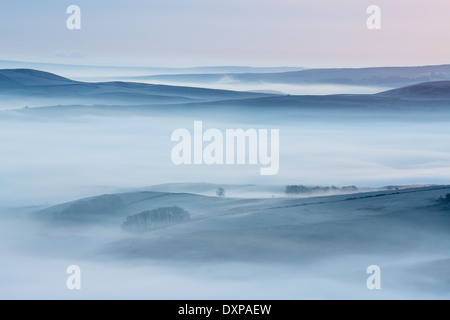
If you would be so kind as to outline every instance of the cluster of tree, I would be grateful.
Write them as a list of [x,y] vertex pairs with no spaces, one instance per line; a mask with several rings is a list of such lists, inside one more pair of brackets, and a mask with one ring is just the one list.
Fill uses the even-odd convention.
[[334,187],[336,186],[328,187],[308,187],[301,185],[288,185],[290,186],[286,186],[285,191],[286,194],[308,194],[317,193],[338,192],[358,192],[358,188],[355,186],[348,186],[340,188]]
[[190,213],[179,207],[166,207],[164,208],[157,208],[159,209],[145,211],[135,215],[128,216],[126,220],[122,225],[122,229],[128,232],[136,233],[140,233],[150,231],[156,229],[173,225],[184,222],[190,220]]
[[445,204],[450,204],[450,193],[445,196],[446,197],[441,196],[438,200],[440,203]]

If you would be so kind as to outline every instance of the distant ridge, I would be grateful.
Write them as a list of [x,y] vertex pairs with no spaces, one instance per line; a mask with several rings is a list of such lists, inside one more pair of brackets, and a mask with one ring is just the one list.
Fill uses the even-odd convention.
[[[450,97],[450,81],[427,82],[404,87],[375,94],[314,95],[287,95],[201,88],[170,85],[162,85],[128,82],[79,82],[50,73],[31,69],[2,69],[0,73],[0,97],[8,108],[47,107],[76,106],[85,113],[88,108],[106,110],[106,106],[114,106],[116,111],[126,110],[119,106],[128,106],[127,112],[131,112],[131,106],[136,106],[135,111],[153,110],[149,106],[169,106],[174,110],[195,110],[219,108],[227,110],[246,108],[283,108],[308,109],[312,110],[316,108],[333,110],[346,109],[363,110],[367,108],[391,108],[408,107],[427,108],[431,106],[443,108],[447,108]],[[78,106],[85,106],[84,110]]]
[[393,98],[450,98],[450,81],[439,81],[435,82],[430,82],[422,83],[397,89],[391,90],[378,94],[378,96]]
[[202,83],[219,83],[225,79],[231,81],[238,83],[260,83],[305,84],[331,84],[361,86],[374,85],[392,87],[400,87],[425,82],[450,80],[450,65],[440,65],[436,66],[406,67],[384,67],[362,68],[340,68],[318,69],[307,69],[299,71],[292,71],[277,73],[245,73],[239,74],[235,73],[199,74],[180,74],[154,75],[124,78],[124,80],[131,80],[164,81],[175,82]]
[[75,83],[75,81],[47,72],[31,69],[4,69],[0,71],[0,86],[9,86],[18,85],[25,86],[62,85],[71,84]]
[[0,69],[13,69],[11,68],[48,70],[46,71],[65,74],[67,70],[72,75],[74,71],[78,74],[83,73],[97,74],[97,76],[114,74],[118,76],[122,74],[139,75],[176,74],[197,73],[203,74],[214,73],[264,73],[283,72],[305,70],[301,67],[262,67],[240,66],[210,66],[188,67],[165,67],[131,66],[81,65],[31,62],[21,61],[0,60]]

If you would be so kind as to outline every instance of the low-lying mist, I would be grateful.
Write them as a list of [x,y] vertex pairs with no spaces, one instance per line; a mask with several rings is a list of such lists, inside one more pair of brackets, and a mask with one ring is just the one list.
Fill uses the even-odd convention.
[[[345,228],[330,224],[315,228],[314,235],[307,239],[303,234],[291,235],[289,231],[269,248],[265,247],[270,236],[246,234],[245,229],[241,232],[238,245],[232,250],[233,255],[226,260],[215,260],[213,252],[229,251],[227,236],[219,242],[211,242],[211,238],[190,234],[181,234],[179,249],[170,254],[171,247],[165,248],[166,258],[159,258],[150,251],[141,257],[130,257],[134,249],[130,246],[125,253],[120,245],[122,241],[156,241],[179,236],[179,230],[168,228],[153,235],[132,236],[123,232],[118,228],[101,226],[68,226],[52,227],[40,221],[32,220],[26,215],[17,216],[14,212],[2,210],[0,218],[0,254],[2,262],[0,277],[0,298],[5,299],[347,299],[449,299],[450,280],[446,271],[449,265],[448,249],[442,249],[449,239],[439,231],[411,229],[411,233],[398,234],[398,240],[394,239],[388,230],[384,235],[380,230],[383,226],[377,224],[360,229],[361,223],[356,220],[352,229],[368,232],[358,236],[352,231],[352,241],[346,244]],[[371,291],[366,288],[366,282],[369,276],[366,272],[367,267],[374,264],[382,267],[382,291]],[[81,290],[68,290],[65,283],[70,275],[65,271],[72,264],[81,268]],[[248,246],[266,248],[267,256],[259,256],[257,252],[239,252]],[[380,242],[384,237],[392,241],[392,246]],[[300,243],[289,242],[296,237],[303,239]],[[299,255],[294,261],[287,262],[291,255]],[[305,250],[315,253],[312,255],[301,255]],[[383,223],[391,223],[387,217]],[[280,254],[273,254],[276,249]]]
[[321,95],[344,94],[374,94],[392,89],[392,87],[354,85],[326,84],[296,84],[274,83],[266,83],[262,82],[258,83],[248,83],[235,81],[230,77],[225,77],[219,82],[190,82],[168,81],[158,79],[146,81],[137,79],[137,82],[152,84],[157,84],[175,86],[181,86],[197,88],[205,88],[221,90],[243,91],[254,92],[261,92],[296,95]]
[[[69,113],[55,116],[51,113],[27,112],[16,114],[6,113],[0,119],[0,147],[2,154],[0,161],[0,200],[4,206],[44,205],[71,200],[90,195],[114,192],[119,190],[168,183],[193,182],[209,182],[222,184],[303,185],[378,187],[389,185],[420,184],[443,184],[449,181],[450,127],[448,122],[435,120],[425,122],[360,118],[345,119],[347,113],[351,117],[352,111],[341,112],[340,118],[328,118],[321,112],[305,116],[301,113],[289,117],[292,121],[278,120],[276,111],[258,114],[256,118],[252,116],[253,111],[242,111],[240,118],[224,110],[216,110],[213,116],[206,111],[203,118],[200,111],[190,115],[186,112],[183,116],[164,115],[160,109],[153,117],[152,110],[137,116],[124,116],[106,111],[86,116]],[[276,176],[260,176],[260,166],[250,165],[173,165],[170,152],[176,144],[170,140],[172,132],[181,127],[193,133],[194,120],[202,120],[204,129],[216,128],[223,132],[227,129],[267,128],[280,130],[280,170]]]
[[[419,99],[411,109],[406,104],[373,106],[361,97],[361,106],[355,107],[355,100],[340,99],[334,106],[332,96],[322,101],[285,97],[259,97],[230,100],[224,95],[219,103],[202,103],[209,99],[184,104],[64,106],[0,112],[0,241],[0,298],[44,298],[243,299],[362,298],[377,299],[408,298],[449,298],[449,204],[437,201],[450,192],[445,186],[410,189],[395,188],[364,189],[370,187],[447,184],[450,178],[450,124],[445,105],[422,106]],[[214,129],[224,133],[228,129],[278,129],[280,134],[279,173],[272,176],[261,176],[259,165],[175,165],[171,159],[173,130],[186,129],[193,135],[194,121],[202,121],[203,130]],[[192,219],[182,224],[167,226],[141,234],[129,234],[120,227],[128,216],[176,207],[189,211]],[[356,187],[369,193],[313,194],[307,197],[285,195],[283,187],[288,185]],[[129,199],[117,212],[107,205],[101,210],[83,198],[106,194],[118,194],[127,191],[126,195],[112,195],[105,200]],[[80,266],[82,274],[82,291],[71,291],[66,288],[67,268],[70,264]],[[366,285],[369,265],[379,265],[382,270],[382,291],[369,291]],[[204,185],[191,182],[209,182],[216,187],[203,192]],[[215,193],[219,186],[226,186],[222,197]],[[428,108],[441,108],[435,114]],[[17,100],[17,107],[26,102]]]

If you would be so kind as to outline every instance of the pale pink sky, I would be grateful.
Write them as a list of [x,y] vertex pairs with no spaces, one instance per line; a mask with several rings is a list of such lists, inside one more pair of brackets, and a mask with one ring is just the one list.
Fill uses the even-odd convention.
[[[450,1],[444,0],[243,0],[95,0],[40,0],[3,0],[0,12],[0,59],[8,59],[65,63],[170,66],[233,65],[276,66],[281,65],[314,67],[323,67],[444,64],[450,62]],[[78,4],[82,10],[82,31],[69,31],[66,27],[66,7],[72,4]],[[366,8],[372,4],[380,5],[382,12],[382,30],[368,30],[366,26]]]

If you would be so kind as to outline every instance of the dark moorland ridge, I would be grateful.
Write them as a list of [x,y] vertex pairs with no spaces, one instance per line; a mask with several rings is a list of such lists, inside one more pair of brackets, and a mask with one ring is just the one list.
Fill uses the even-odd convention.
[[55,103],[62,104],[66,101],[71,99],[83,102],[94,103],[99,102],[120,104],[125,103],[182,103],[187,102],[244,99],[266,97],[266,94],[220,90],[213,90],[198,88],[193,88],[146,84],[123,82],[106,82],[94,83],[78,82],[49,73],[30,69],[6,69],[0,71],[0,96],[15,96],[39,98],[56,99]]
[[411,101],[418,99],[439,100],[450,100],[450,81],[441,81],[421,83],[372,95],[340,95],[318,96],[296,96],[233,91],[148,84],[124,82],[109,82],[89,83],[75,81],[49,73],[30,69],[5,69],[0,71],[0,97],[11,98],[17,97],[28,98],[32,101],[46,100],[46,105],[69,105],[74,103],[84,105],[100,104],[111,105],[137,105],[194,104],[229,104],[230,100],[237,106],[243,105],[247,106],[271,104],[290,106],[296,106],[322,104],[344,105],[348,107],[354,105],[363,106],[368,104],[373,105],[397,104],[399,99]]

